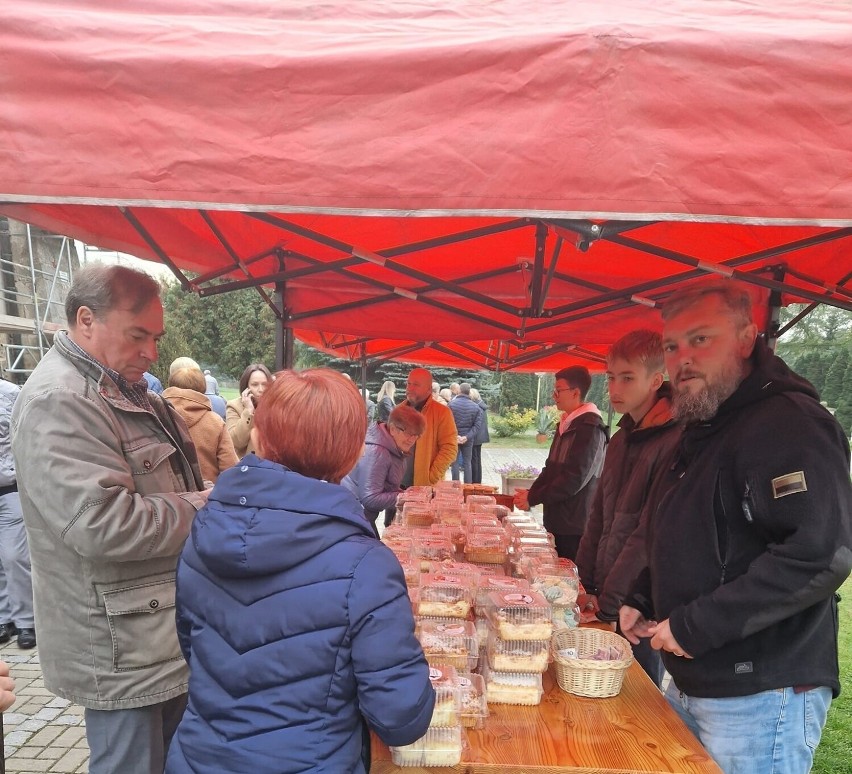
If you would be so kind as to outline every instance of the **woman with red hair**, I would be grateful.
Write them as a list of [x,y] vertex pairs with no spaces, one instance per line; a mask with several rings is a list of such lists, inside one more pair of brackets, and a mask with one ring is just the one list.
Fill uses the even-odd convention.
[[369,725],[386,744],[405,745],[424,735],[435,705],[428,666],[414,634],[413,618],[400,565],[389,549],[377,540],[356,498],[338,483],[359,460],[367,425],[363,400],[354,384],[329,368],[277,373],[256,409],[251,435],[258,455],[250,454],[220,476],[205,507],[199,511],[179,562],[176,605],[179,640],[190,669],[188,708],[170,746],[166,774],[198,772],[251,772],[257,774],[322,771],[361,774],[368,769]]

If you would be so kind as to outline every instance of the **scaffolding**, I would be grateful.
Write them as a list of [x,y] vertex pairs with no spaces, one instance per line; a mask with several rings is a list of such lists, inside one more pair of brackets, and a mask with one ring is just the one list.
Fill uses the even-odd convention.
[[52,335],[65,325],[64,302],[75,271],[81,263],[73,240],[0,216],[0,339],[4,352],[2,366],[3,376],[11,381],[22,383],[52,345]]

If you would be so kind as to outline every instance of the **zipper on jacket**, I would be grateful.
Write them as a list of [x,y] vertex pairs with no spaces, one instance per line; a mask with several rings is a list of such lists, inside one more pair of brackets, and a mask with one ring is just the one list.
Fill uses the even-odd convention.
[[723,585],[726,577],[727,563],[727,551],[728,547],[727,522],[728,518],[722,493],[722,477],[721,470],[717,476],[716,486],[714,514],[715,518],[717,535],[717,547],[719,552],[720,568],[720,579],[719,584]]

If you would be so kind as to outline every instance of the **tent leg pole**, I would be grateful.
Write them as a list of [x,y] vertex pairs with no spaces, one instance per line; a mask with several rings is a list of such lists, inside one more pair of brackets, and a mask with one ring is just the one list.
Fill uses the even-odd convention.
[[[781,292],[778,290],[771,290],[768,301],[768,315],[765,336],[766,342],[771,351],[775,352],[780,326]],[[785,272],[784,266],[775,266],[773,269],[773,279],[779,282],[784,282]]]

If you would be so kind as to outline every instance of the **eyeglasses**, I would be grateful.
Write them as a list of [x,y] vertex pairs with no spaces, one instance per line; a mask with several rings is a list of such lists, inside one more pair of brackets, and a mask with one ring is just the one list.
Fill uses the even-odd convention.
[[565,387],[561,388],[555,388],[553,391],[553,395],[554,397],[558,397],[559,393],[563,391],[571,391],[576,389],[578,388],[568,387]]
[[418,440],[422,433],[415,432],[411,432],[400,426],[396,425],[389,425],[394,429],[404,434],[408,438]]

